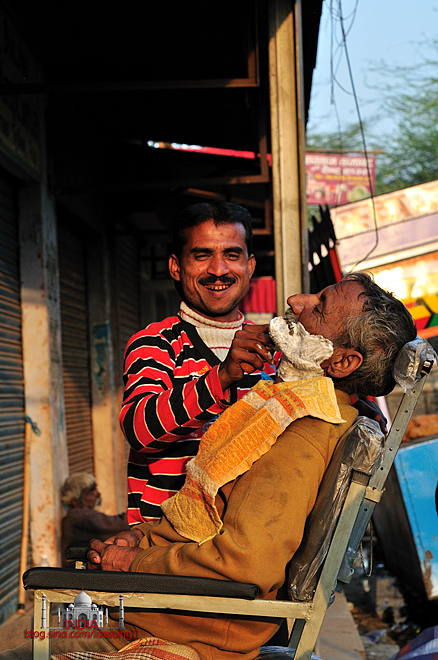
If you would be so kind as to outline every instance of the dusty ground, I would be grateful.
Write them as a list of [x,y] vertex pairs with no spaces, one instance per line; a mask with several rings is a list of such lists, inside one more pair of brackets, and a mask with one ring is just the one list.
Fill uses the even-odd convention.
[[[407,643],[416,637],[423,629],[432,625],[431,617],[436,619],[435,608],[428,603],[424,603],[420,597],[398,582],[396,578],[388,573],[376,557],[375,567],[370,578],[365,575],[360,559],[355,562],[355,573],[350,584],[345,586],[345,593],[365,649],[366,660],[389,660]],[[369,565],[365,556],[365,565]]]
[[380,642],[378,643],[373,642],[363,637],[362,640],[364,645],[366,656],[366,660],[390,660],[398,652],[399,648],[397,645]]

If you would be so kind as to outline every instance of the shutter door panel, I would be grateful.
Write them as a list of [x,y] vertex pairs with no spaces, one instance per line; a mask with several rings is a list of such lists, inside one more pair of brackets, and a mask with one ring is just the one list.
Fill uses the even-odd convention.
[[61,225],[58,231],[60,281],[62,341],[64,392],[69,468],[69,473],[81,471],[94,473],[92,424],[91,411],[90,358],[87,301],[85,248],[82,239],[65,228]]
[[118,294],[118,319],[120,348],[122,352],[122,356],[129,338],[140,329],[139,308],[140,310],[139,293],[139,262],[137,242],[133,236],[121,236],[117,238],[116,255],[117,272]]
[[0,178],[0,540],[0,623],[15,612],[17,607],[20,564],[20,553],[22,528],[24,432],[24,392],[22,354],[20,286],[18,255],[17,228],[12,188]]
[[[117,236],[116,254],[117,301],[118,347],[117,361],[119,385],[122,386],[123,366],[123,355],[128,341],[132,335],[140,329],[140,284],[139,259],[137,242],[133,236]],[[125,442],[125,458],[128,458],[130,446],[128,442]]]

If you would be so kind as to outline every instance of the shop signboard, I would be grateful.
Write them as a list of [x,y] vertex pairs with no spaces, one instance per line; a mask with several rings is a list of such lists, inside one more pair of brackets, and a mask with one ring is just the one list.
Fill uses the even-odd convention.
[[370,197],[370,189],[374,190],[375,184],[375,156],[355,155],[328,153],[307,152],[305,157],[307,184],[307,203],[334,206],[338,206]]
[[379,284],[399,297],[409,309],[416,323],[420,335],[425,338],[438,337],[438,180],[380,196],[374,198],[374,208],[370,199],[330,210],[338,243],[338,254],[344,271],[357,270],[371,270]]
[[401,299],[409,310],[416,324],[420,336],[429,340],[434,337],[438,337],[438,251],[427,255],[404,260],[394,264],[370,269],[373,273],[377,283],[384,288],[390,290]]

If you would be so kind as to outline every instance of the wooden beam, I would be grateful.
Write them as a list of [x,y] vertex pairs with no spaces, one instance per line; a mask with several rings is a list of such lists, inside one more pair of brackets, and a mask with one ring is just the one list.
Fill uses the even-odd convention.
[[42,83],[0,83],[0,94],[38,94],[64,92],[73,93],[142,91],[157,90],[197,89],[218,88],[231,88],[235,87],[246,88],[259,87],[258,77],[249,77],[247,78],[213,79],[197,80],[169,80],[147,81],[124,81],[64,82]]
[[105,193],[118,193],[171,188],[176,189],[208,186],[235,185],[250,184],[269,183],[269,176],[257,175],[244,175],[240,176],[220,177],[193,179],[181,179],[158,181],[147,181],[84,186],[64,186],[55,192],[57,195],[68,194],[79,194],[88,193],[92,194]]
[[276,266],[277,314],[283,314],[285,307],[286,298],[293,293],[298,293],[306,289],[305,269],[302,265],[305,260],[304,225],[308,223],[305,214],[304,118],[303,95],[299,91],[303,78],[299,64],[301,47],[297,42],[301,28],[299,18],[301,5],[300,0],[270,0],[270,32],[269,55],[273,192],[273,208]]

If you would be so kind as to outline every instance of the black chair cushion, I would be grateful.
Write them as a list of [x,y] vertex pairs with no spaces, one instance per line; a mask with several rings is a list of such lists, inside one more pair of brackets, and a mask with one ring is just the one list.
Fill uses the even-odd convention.
[[23,575],[23,584],[26,589],[75,589],[108,592],[124,593],[128,592],[139,593],[185,594],[192,595],[238,598],[253,600],[257,597],[259,589],[256,585],[207,578],[163,575],[144,573],[132,573],[113,571],[84,570],[38,567],[27,570]]

